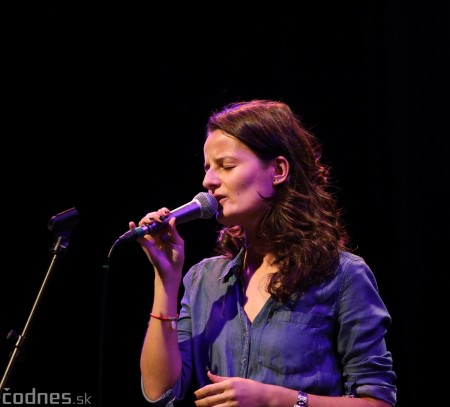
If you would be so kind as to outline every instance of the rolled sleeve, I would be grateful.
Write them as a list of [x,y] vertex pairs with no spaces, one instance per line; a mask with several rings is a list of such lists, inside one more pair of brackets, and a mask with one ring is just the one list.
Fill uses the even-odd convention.
[[393,405],[396,403],[396,388],[394,384],[396,376],[393,370],[393,362],[391,353],[387,349],[385,339],[386,332],[391,323],[391,317],[379,294],[377,284],[372,271],[360,257],[352,256],[342,263],[344,277],[341,284],[338,316],[340,323],[340,328],[338,334],[338,348],[344,368],[343,372],[346,379],[347,392],[352,393],[356,396],[369,396],[383,400]]

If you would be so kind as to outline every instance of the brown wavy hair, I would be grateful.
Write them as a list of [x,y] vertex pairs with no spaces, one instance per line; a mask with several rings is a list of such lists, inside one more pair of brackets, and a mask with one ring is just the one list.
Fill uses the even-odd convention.
[[[349,238],[341,219],[341,214],[336,201],[330,190],[329,167],[321,162],[321,146],[316,136],[306,129],[298,116],[284,102],[267,100],[253,100],[246,102],[238,102],[227,105],[221,110],[211,114],[207,124],[207,132],[220,130],[238,139],[251,149],[261,160],[267,161],[281,155],[289,161],[290,169],[286,182],[275,186],[275,194],[269,198],[270,208],[261,222],[259,238],[264,242],[264,248],[274,255],[278,272],[272,274],[268,286],[269,293],[279,301],[284,302],[293,294],[303,292],[313,285],[321,282],[334,273],[339,259],[339,250],[348,250],[347,245]],[[215,250],[232,259],[244,245],[244,232],[240,226],[230,226],[220,229]]]

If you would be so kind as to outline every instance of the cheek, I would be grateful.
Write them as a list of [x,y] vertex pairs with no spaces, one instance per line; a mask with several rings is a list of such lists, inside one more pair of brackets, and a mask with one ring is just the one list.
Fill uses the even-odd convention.
[[272,181],[272,177],[268,177],[264,172],[259,174],[249,174],[245,179],[241,179],[235,192],[238,196],[246,194],[249,198],[253,195],[254,196],[252,200],[260,200],[261,196],[268,197],[272,195],[274,191]]
[[274,191],[273,182],[273,177],[267,173],[263,173],[258,177],[257,182],[259,186],[258,191],[262,196],[267,197],[272,195]]

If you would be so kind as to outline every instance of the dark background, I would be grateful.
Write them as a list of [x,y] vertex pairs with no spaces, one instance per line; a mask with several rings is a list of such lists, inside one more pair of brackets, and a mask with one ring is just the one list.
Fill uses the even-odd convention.
[[[104,269],[112,243],[128,229],[128,220],[137,221],[146,213],[164,206],[174,208],[187,202],[202,190],[204,126],[210,113],[228,102],[259,97],[287,101],[324,143],[324,160],[331,165],[339,200],[354,243],[373,270],[394,322],[387,338],[398,376],[398,406],[419,406],[442,381],[435,378],[435,366],[440,364],[445,347],[442,324],[431,321],[449,317],[435,301],[443,295],[448,268],[443,261],[447,246],[444,225],[447,220],[448,177],[443,170],[449,157],[445,146],[449,133],[443,119],[448,110],[449,2],[337,2],[273,3],[254,6],[230,3],[195,5],[98,5],[61,2],[2,6],[2,199],[3,259],[0,286],[0,369],[5,370],[13,343],[5,339],[10,328],[22,332],[52,259],[56,235],[46,228],[50,217],[75,206],[80,220],[54,267],[30,327],[23,348],[8,381],[9,392],[30,391],[89,395],[92,405],[146,406],[140,391],[139,354],[151,306],[153,271],[136,242],[119,244],[112,253],[109,272]],[[216,226],[214,220],[200,220],[179,226],[187,248],[186,268],[212,252]]]

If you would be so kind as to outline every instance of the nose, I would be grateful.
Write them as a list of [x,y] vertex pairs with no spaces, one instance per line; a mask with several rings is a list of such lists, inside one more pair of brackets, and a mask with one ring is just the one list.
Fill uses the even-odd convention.
[[219,187],[220,185],[220,181],[216,174],[213,170],[209,169],[205,172],[205,175],[203,181],[203,187],[208,190],[213,191]]

